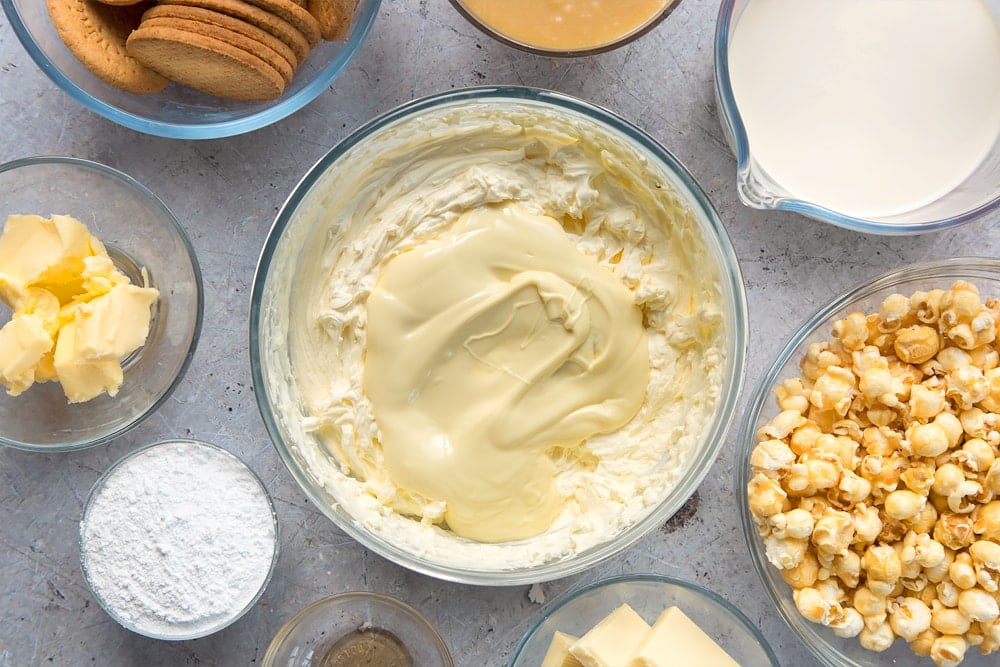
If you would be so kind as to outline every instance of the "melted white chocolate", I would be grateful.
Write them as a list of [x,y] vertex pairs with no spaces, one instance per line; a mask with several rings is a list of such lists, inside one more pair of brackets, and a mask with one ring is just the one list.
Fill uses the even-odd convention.
[[488,206],[464,213],[443,238],[420,246],[387,262],[367,302],[367,348],[363,387],[372,404],[389,475],[400,487],[446,503],[445,522],[455,534],[488,543],[528,538],[547,530],[564,503],[555,486],[554,448],[576,448],[594,434],[611,432],[627,423],[641,407],[649,377],[648,349],[641,312],[621,280],[591,257],[578,251],[554,218],[528,214],[517,207]]

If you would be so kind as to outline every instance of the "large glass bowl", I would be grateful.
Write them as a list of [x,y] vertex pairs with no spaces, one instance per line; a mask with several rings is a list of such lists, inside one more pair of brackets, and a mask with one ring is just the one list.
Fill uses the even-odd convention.
[[[738,501],[745,539],[756,571],[764,585],[768,596],[791,629],[822,663],[831,667],[886,667],[892,665],[934,665],[930,658],[917,658],[904,641],[898,638],[889,650],[880,653],[861,648],[857,638],[844,639],[836,636],[830,629],[806,620],[797,610],[792,595],[792,589],[782,578],[777,568],[769,562],[754,519],[749,509],[746,490],[750,477],[750,456],[757,442],[757,431],[779,412],[773,390],[785,380],[801,376],[799,363],[811,343],[830,340],[833,323],[853,311],[859,310],[864,313],[878,312],[878,306],[887,296],[896,293],[908,296],[917,291],[949,288],[957,280],[964,280],[978,286],[983,298],[1000,296],[1000,260],[969,257],[914,264],[895,270],[851,288],[809,317],[784,346],[753,392],[741,429],[735,491]],[[997,655],[982,656],[975,647],[969,647],[962,666],[977,667],[996,664]]]
[[734,95],[730,76],[729,50],[735,27],[744,9],[751,0],[722,0],[718,13],[714,45],[715,89],[721,123],[728,142],[736,157],[736,185],[741,201],[752,208],[792,211],[822,222],[864,233],[884,235],[906,235],[945,230],[1000,209],[1000,140],[1000,136],[978,167],[962,184],[937,200],[913,211],[879,218],[868,219],[846,215],[798,198],[773,181],[754,159],[752,147]]
[[270,101],[250,102],[220,99],[176,84],[169,85],[159,93],[144,95],[127,93],[107,84],[88,71],[65,46],[49,19],[45,2],[40,0],[0,0],[14,33],[40,69],[61,89],[86,108],[116,123],[144,133],[170,138],[189,139],[210,139],[246,133],[279,121],[303,107],[327,89],[354,57],[364,41],[376,16],[381,0],[358,0],[349,34],[344,40],[333,42],[322,41],[313,48],[308,59],[297,68],[294,79],[279,98]]
[[[15,398],[0,389],[0,444],[27,450],[47,452],[74,450],[100,444],[119,436],[149,416],[168,398],[191,361],[200,331],[203,308],[202,279],[197,259],[188,237],[172,213],[155,194],[129,176],[102,164],[69,157],[39,157],[18,160],[0,165],[0,222],[10,214],[69,215],[84,223],[93,235],[103,242],[116,265],[135,284],[143,284],[144,276],[159,293],[146,343],[123,360],[124,380],[115,398],[104,394],[84,403],[69,404],[58,382],[37,383]],[[10,309],[0,302],[0,326],[11,317]]]
[[521,639],[511,656],[509,667],[535,667],[541,664],[555,632],[559,631],[580,637],[623,603],[628,604],[651,625],[667,607],[676,606],[708,635],[742,667],[778,667],[778,661],[762,634],[743,613],[732,604],[714,592],[689,582],[657,574],[632,574],[605,579],[571,590],[546,606]]
[[[256,398],[272,441],[289,470],[314,504],[345,532],[376,553],[413,570],[444,579],[483,585],[510,585],[548,580],[577,572],[628,547],[676,512],[697,488],[719,451],[732,417],[743,376],[747,330],[745,295],[737,260],[725,230],[706,195],[678,160],[648,135],[611,112],[561,94],[534,89],[481,87],[449,92],[414,101],[371,121],[330,151],[303,178],[279,212],[261,254],[253,286],[250,317],[250,353]],[[506,108],[528,108],[533,113],[561,114],[600,132],[609,146],[617,142],[638,152],[655,183],[666,183],[690,213],[692,234],[700,234],[705,262],[713,264],[721,300],[719,310],[725,331],[721,383],[709,418],[678,472],[674,486],[661,498],[651,501],[650,510],[610,539],[585,549],[580,548],[538,564],[490,565],[470,557],[471,564],[456,565],[453,553],[422,555],[402,545],[402,537],[369,525],[353,513],[346,497],[338,498],[312,475],[306,457],[318,451],[315,436],[305,431],[301,400],[289,352],[289,328],[310,326],[304,321],[288,322],[295,286],[309,279],[297,273],[304,254],[331,230],[329,223],[317,224],[310,211],[329,211],[326,189],[350,182],[351,175],[381,154],[387,132],[402,125],[401,135],[435,141],[441,133],[421,127],[418,131],[406,124],[429,118],[465,118],[463,109],[484,109],[488,118]],[[361,157],[365,147],[382,140],[371,156]],[[423,155],[419,149],[407,155]],[[527,541],[519,546],[533,548]]]
[[301,609],[280,628],[269,645],[262,661],[263,667],[309,667],[322,664],[325,657],[340,642],[359,632],[385,632],[392,636],[387,640],[397,646],[401,643],[416,666],[423,667],[455,667],[450,652],[438,632],[418,610],[392,597],[370,592],[346,592],[320,599]]

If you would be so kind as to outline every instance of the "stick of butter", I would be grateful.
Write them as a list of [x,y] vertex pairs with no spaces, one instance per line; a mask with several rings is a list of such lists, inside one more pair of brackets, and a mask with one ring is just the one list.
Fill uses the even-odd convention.
[[739,667],[739,665],[698,626],[677,607],[673,606],[663,611],[649,632],[641,642],[630,663],[618,663],[632,667],[673,667],[686,666],[709,667]]
[[636,650],[650,630],[650,626],[627,604],[623,604],[602,620],[570,647],[570,653],[577,658],[584,667],[623,667],[628,665]]

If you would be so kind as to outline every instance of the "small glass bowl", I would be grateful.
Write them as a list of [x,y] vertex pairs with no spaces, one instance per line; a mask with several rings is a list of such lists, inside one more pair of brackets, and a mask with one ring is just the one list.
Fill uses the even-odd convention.
[[[319,509],[349,535],[378,554],[411,570],[446,580],[489,586],[507,586],[544,581],[574,574],[629,547],[680,509],[704,478],[722,446],[743,381],[747,335],[746,298],[738,263],[727,233],[712,204],[694,178],[676,158],[645,132],[607,110],[556,92],[520,87],[475,87],[434,95],[410,102],[371,121],[328,152],[301,180],[278,214],[259,259],[252,292],[249,333],[253,383],[258,405],[274,446],[300,486]],[[301,255],[318,226],[329,223],[314,216],[316,210],[330,211],[324,188],[357,170],[365,150],[376,150],[396,131],[413,133],[432,146],[448,133],[435,127],[430,132],[420,124],[430,118],[437,124],[487,109],[492,115],[528,111],[541,117],[568,118],[602,137],[602,145],[638,154],[652,177],[669,185],[663,192],[674,193],[689,211],[692,228],[699,237],[699,247],[716,272],[720,297],[719,311],[726,330],[720,387],[709,419],[678,473],[674,485],[639,518],[608,539],[535,563],[458,562],[447,548],[422,553],[397,535],[367,521],[355,502],[333,484],[324,484],[311,472],[309,447],[318,443],[314,434],[304,432],[302,400],[289,353],[289,321],[300,314],[289,310],[296,289],[308,289],[310,275],[296,276],[302,265]],[[515,544],[519,547],[531,547],[530,539]]]
[[[16,160],[0,166],[0,225],[9,214],[70,215],[85,224],[93,235],[103,242],[116,265],[135,284],[143,285],[143,270],[159,293],[146,343],[123,361],[124,380],[115,398],[104,394],[84,403],[69,404],[58,382],[37,383],[19,396],[11,398],[0,386],[0,444],[20,449],[49,452],[74,450],[101,444],[119,436],[142,421],[169,397],[191,360],[200,331],[203,307],[202,280],[199,265],[188,237],[172,213],[155,194],[126,174],[98,163],[70,157],[39,157]],[[0,327],[8,321],[12,312],[0,302]]]
[[847,215],[795,197],[772,179],[757,163],[753,156],[748,134],[734,96],[729,67],[729,50],[735,27],[744,9],[751,0],[722,0],[719,8],[714,39],[715,91],[723,132],[736,158],[736,186],[741,201],[752,208],[795,212],[815,220],[862,233],[885,235],[909,235],[946,230],[1000,209],[1000,189],[996,185],[1000,180],[1000,136],[984,157],[976,171],[968,176],[963,183],[937,200],[916,210],[884,217],[868,219]]
[[283,119],[301,108],[325,91],[354,58],[366,37],[377,14],[381,0],[358,0],[347,39],[334,42],[322,41],[313,48],[308,59],[297,68],[294,79],[279,98],[267,101],[251,102],[221,99],[175,84],[169,85],[159,93],[143,95],[124,92],[104,82],[87,70],[65,46],[53,26],[46,9],[46,3],[39,0],[0,0],[14,33],[35,63],[57,86],[86,108],[120,125],[152,135],[181,139],[207,139],[225,137],[253,131]]
[[[898,639],[888,651],[874,652],[861,647],[857,638],[839,638],[829,628],[808,621],[799,613],[792,596],[792,589],[782,578],[777,568],[769,562],[757,526],[748,506],[747,485],[750,479],[750,456],[757,443],[757,431],[779,412],[773,390],[785,380],[801,376],[799,363],[812,343],[830,340],[833,323],[855,310],[867,313],[877,312],[879,304],[890,294],[899,293],[908,296],[915,292],[949,288],[955,280],[964,280],[978,286],[983,298],[1000,296],[1000,259],[960,257],[909,265],[853,287],[810,316],[784,346],[751,395],[739,439],[735,492],[738,501],[744,536],[756,571],[763,583],[768,596],[791,629],[821,662],[829,667],[889,667],[895,665],[934,666],[930,658],[918,658],[903,640]],[[983,667],[997,664],[997,654],[983,656],[973,647],[969,647],[962,667]]]
[[[277,516],[271,499],[263,482],[238,456],[214,444],[190,439],[172,439],[146,445],[130,452],[113,463],[93,485],[84,506],[79,525],[79,547],[81,567],[88,588],[103,610],[120,625],[128,630],[153,639],[175,641],[195,639],[210,635],[231,625],[247,613],[258,601],[270,582],[279,556],[280,537]],[[93,584],[85,546],[85,530],[96,500],[112,477],[121,471],[127,464],[157,448],[179,445],[202,448],[216,455],[220,454],[236,463],[243,477],[239,482],[252,485],[259,490],[266,504],[273,527],[273,550],[267,571],[262,578],[260,586],[245,603],[228,615],[218,618],[211,624],[182,628],[175,632],[161,632],[142,627],[125,619],[113,605],[103,598]],[[125,567],[143,567],[142,563],[131,561]],[[178,469],[170,472],[182,475],[188,471]],[[203,513],[211,513],[212,508],[206,506]],[[126,571],[121,578],[128,579]],[[233,526],[235,530],[242,526]]]
[[595,55],[608,52],[629,44],[653,29],[671,13],[681,0],[668,0],[663,8],[650,16],[646,21],[609,42],[564,49],[526,42],[506,33],[482,19],[461,0],[449,0],[454,8],[471,24],[490,37],[508,46],[530,53],[538,55],[560,57],[578,57]]
[[337,641],[357,631],[381,630],[391,634],[407,649],[416,667],[453,667],[454,663],[447,647],[438,632],[416,609],[394,598],[379,594],[366,592],[346,592],[318,600],[301,609],[279,629],[265,653],[262,663],[264,667],[310,667],[318,664]]
[[739,664],[743,667],[778,667],[778,660],[760,632],[739,609],[714,592],[685,581],[657,574],[632,574],[605,579],[571,590],[548,605],[531,625],[512,653],[508,667],[536,667],[540,665],[555,632],[560,631],[580,637],[621,604],[628,604],[651,625],[667,607],[677,606]]

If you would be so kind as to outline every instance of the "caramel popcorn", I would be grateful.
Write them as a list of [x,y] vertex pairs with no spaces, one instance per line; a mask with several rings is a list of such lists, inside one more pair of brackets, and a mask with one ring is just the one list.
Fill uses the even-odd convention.
[[1000,648],[1000,349],[997,344],[1000,323],[1000,300],[982,299],[975,285],[958,280],[948,289],[889,295],[872,315],[854,311],[833,325],[831,340],[810,345],[800,363],[801,377],[785,380],[774,390],[780,412],[759,430],[750,461],[749,506],[765,545],[767,557],[793,589],[794,604],[805,618],[831,628],[840,637],[855,637],[867,650],[884,651],[901,637],[917,655],[931,657],[938,666],[957,665],[971,646],[987,654]]

